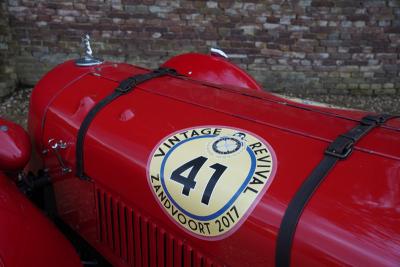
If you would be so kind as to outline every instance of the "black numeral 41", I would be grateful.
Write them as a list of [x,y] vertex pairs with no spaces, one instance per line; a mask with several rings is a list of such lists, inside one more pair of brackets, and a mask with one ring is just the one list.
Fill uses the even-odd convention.
[[[171,176],[171,180],[175,181],[183,185],[182,194],[189,196],[190,190],[195,188],[196,184],[195,180],[198,173],[208,159],[204,156],[200,156],[182,165],[172,172]],[[218,163],[216,163],[208,167],[215,170],[210,178],[206,186],[202,197],[201,202],[208,205],[211,195],[218,181],[227,168],[228,167]],[[187,177],[181,174],[190,169],[191,169]]]

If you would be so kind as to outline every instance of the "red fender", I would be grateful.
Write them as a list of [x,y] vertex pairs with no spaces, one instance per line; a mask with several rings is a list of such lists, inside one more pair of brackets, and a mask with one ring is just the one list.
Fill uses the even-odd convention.
[[0,267],[4,266],[17,267],[33,267],[37,266],[46,267],[56,266],[63,267],[82,267],[80,259],[72,246],[67,240],[47,218],[22,194],[18,190],[14,183],[0,171],[0,263]]
[[26,131],[20,126],[14,123],[5,120],[0,118],[0,170],[7,171],[15,171],[23,169],[29,160],[31,153],[31,145],[29,137]]
[[262,87],[248,74],[240,68],[221,57],[217,56],[207,55],[195,53],[188,53],[173,57],[164,63],[162,66],[172,68],[176,70],[181,74],[191,78],[191,79],[208,82],[221,85],[228,85],[238,87],[246,88],[257,91],[263,91]]

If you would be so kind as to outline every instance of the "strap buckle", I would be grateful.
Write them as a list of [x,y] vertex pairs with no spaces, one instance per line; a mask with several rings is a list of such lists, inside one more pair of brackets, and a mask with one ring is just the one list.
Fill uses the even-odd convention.
[[372,126],[373,125],[379,125],[385,122],[390,118],[394,116],[392,116],[387,114],[382,114],[380,115],[368,115],[362,118],[361,120],[361,124]]
[[123,94],[130,92],[133,88],[142,83],[153,78],[163,76],[168,74],[172,75],[177,76],[178,74],[176,70],[171,68],[159,68],[151,72],[139,75],[134,76],[123,80],[115,90],[115,91],[120,93]]
[[176,75],[178,74],[176,70],[171,68],[169,68],[161,67],[157,69],[152,72],[163,75],[167,74]]
[[125,80],[123,80],[115,90],[116,91],[120,93],[124,94],[130,91],[132,88],[136,86],[138,82],[137,81],[136,79],[131,77]]
[[342,135],[340,135],[331,143],[325,151],[325,155],[328,155],[333,156],[340,159],[344,159],[348,157],[351,153],[353,149],[354,141],[354,140],[346,136]]

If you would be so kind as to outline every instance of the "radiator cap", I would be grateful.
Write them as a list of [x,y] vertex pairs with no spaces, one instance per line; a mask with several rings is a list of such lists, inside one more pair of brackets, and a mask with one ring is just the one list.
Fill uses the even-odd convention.
[[86,67],[89,66],[93,66],[98,65],[103,63],[103,61],[104,60],[93,57],[93,55],[90,43],[90,37],[87,33],[82,39],[82,43],[85,50],[85,54],[84,57],[81,58],[76,60],[75,63],[78,66]]

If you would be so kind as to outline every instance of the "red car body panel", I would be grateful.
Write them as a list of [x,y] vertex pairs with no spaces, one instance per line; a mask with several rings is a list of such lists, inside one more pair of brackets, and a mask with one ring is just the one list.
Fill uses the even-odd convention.
[[28,135],[22,127],[16,124],[6,120],[0,118],[0,170],[7,171],[14,171],[20,170],[26,165],[30,158],[31,152],[31,147],[30,140]]
[[72,246],[58,230],[23,194],[19,192],[13,181],[0,172],[0,266],[25,267],[35,267],[40,266],[47,267],[59,266],[67,267],[82,266],[79,258]]
[[[48,74],[34,90],[32,96],[29,127],[39,147],[45,148],[49,139],[61,139],[69,144],[61,154],[64,162],[74,170],[69,174],[61,174],[59,163],[54,155],[46,155],[43,160],[52,177],[60,216],[65,221],[106,257],[114,266],[128,266],[134,263],[153,266],[178,264],[191,265],[273,266],[277,232],[286,207],[302,183],[323,157],[324,150],[333,139],[356,125],[365,112],[317,107],[293,102],[267,93],[220,85],[212,85],[187,78],[165,77],[155,79],[142,84],[129,93],[120,97],[99,112],[90,127],[85,140],[84,150],[85,170],[91,180],[81,180],[75,176],[75,148],[77,132],[87,112],[100,100],[113,91],[121,80],[147,70],[124,64],[106,63],[97,67],[79,68],[68,62]],[[216,241],[209,241],[197,238],[182,230],[162,211],[152,193],[147,180],[147,166],[151,152],[164,137],[178,130],[205,125],[218,125],[243,129],[264,138],[272,147],[278,160],[276,174],[270,186],[243,224],[229,237]],[[293,266],[327,265],[394,266],[400,262],[400,120],[393,120],[387,124],[374,130],[358,143],[351,157],[339,163],[318,189],[304,211],[296,231],[291,257]],[[61,82],[59,73],[67,75]],[[48,87],[54,85],[49,98]],[[33,125],[42,122],[42,128]]]

